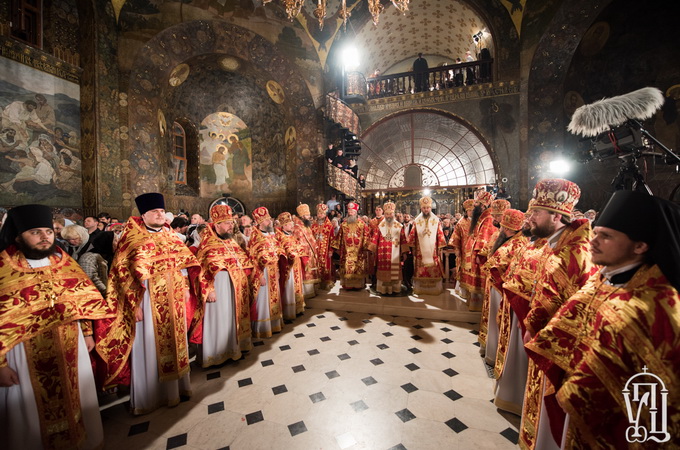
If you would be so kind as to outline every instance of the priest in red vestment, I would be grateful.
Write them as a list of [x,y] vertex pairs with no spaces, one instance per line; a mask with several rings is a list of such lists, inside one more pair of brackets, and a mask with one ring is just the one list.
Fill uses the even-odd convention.
[[42,205],[26,205],[13,208],[8,212],[0,237],[0,434],[5,449],[57,448],[62,449],[90,449],[103,447],[103,432],[89,352],[94,346],[90,321],[115,316],[115,305],[104,300],[98,290],[76,262],[56,245],[51,209]]
[[331,242],[333,238],[333,226],[327,216],[328,206],[324,203],[319,203],[316,208],[316,217],[311,226],[311,230],[317,243],[316,252],[318,263],[318,276],[320,279],[320,289],[328,290],[333,286],[334,282],[332,272],[332,255]]
[[343,222],[338,233],[335,237],[332,245],[340,254],[340,272],[341,284],[344,289],[365,289],[366,285],[367,272],[366,267],[366,257],[365,253],[370,242],[370,230],[363,220],[359,219],[358,214],[359,204],[350,201],[347,206],[348,216]]
[[374,254],[377,268],[376,273],[377,284],[375,289],[382,294],[392,294],[401,292],[402,273],[401,264],[403,257],[408,251],[408,247],[403,225],[395,219],[395,204],[391,202],[384,203],[384,217],[377,226],[372,238],[371,242],[368,248]]
[[95,322],[98,353],[106,364],[105,388],[121,385],[130,385],[131,410],[135,414],[146,414],[164,405],[173,406],[179,404],[181,396],[191,395],[189,358],[187,336],[186,304],[189,298],[188,268],[200,265],[193,254],[166,223],[164,198],[159,192],[139,195],[135,200],[140,216],[129,217],[120,238],[110,273],[107,291],[108,299],[117,305],[118,315],[113,319]]
[[[545,179],[538,182],[535,188],[529,221],[532,235],[547,241],[537,259],[534,272],[521,274],[534,284],[528,299],[528,304],[512,304],[522,321],[525,343],[538,333],[569,297],[582,288],[596,271],[596,267],[591,263],[590,250],[591,227],[588,219],[571,219],[571,214],[580,196],[580,188],[573,182],[563,179]],[[530,449],[544,449],[560,443],[559,435],[564,425],[564,416],[559,414],[559,407],[550,394],[553,387],[538,366],[530,358],[527,375],[519,442],[520,447]],[[552,415],[547,414],[548,408],[557,413]]]
[[465,245],[464,256],[465,262],[461,284],[469,293],[468,307],[470,311],[482,311],[485,282],[485,275],[482,271],[482,266],[486,261],[486,257],[480,253],[491,239],[496,230],[493,224],[490,207],[494,195],[482,188],[475,193],[475,205],[471,220],[468,238]]
[[[312,220],[309,206],[306,204],[299,204],[296,209],[297,215],[293,217],[294,224],[293,233],[301,246],[301,260],[303,275],[303,294],[305,299],[316,297],[321,282],[319,275],[319,258],[317,254],[317,245],[314,233],[311,228]],[[302,313],[302,311],[297,312]]]
[[214,205],[210,211],[211,223],[207,224],[206,230],[202,233],[196,256],[202,267],[204,289],[202,299],[199,303],[192,328],[200,328],[199,332],[191,335],[200,337],[199,362],[204,368],[221,364],[230,359],[239,360],[243,353],[252,349],[250,314],[250,300],[251,296],[249,278],[253,265],[248,255],[234,238],[235,220],[231,208],[227,205]]
[[680,239],[680,208],[669,201],[640,192],[619,191],[614,194],[596,222],[591,246],[592,260],[603,267],[583,289],[570,298],[525,347],[551,383],[561,408],[568,413],[562,448],[591,448],[616,449],[637,446],[641,448],[668,448],[680,446],[680,307]]
[[271,217],[266,207],[258,207],[251,213],[257,226],[252,232],[248,247],[249,254],[255,268],[251,274],[252,297],[251,314],[253,337],[264,338],[272,337],[273,333],[281,331],[283,324],[283,319],[281,303],[280,270],[280,259],[286,259],[286,254],[276,236]]

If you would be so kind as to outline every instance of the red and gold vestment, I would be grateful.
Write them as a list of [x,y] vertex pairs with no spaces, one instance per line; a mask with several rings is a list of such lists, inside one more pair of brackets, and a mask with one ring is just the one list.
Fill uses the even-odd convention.
[[401,256],[409,250],[407,243],[403,225],[394,219],[390,227],[384,219],[378,226],[374,233],[368,248],[375,256],[377,269],[376,274],[378,292],[385,293],[398,293],[401,289],[402,272],[401,265]]
[[342,224],[338,233],[333,240],[332,247],[336,249],[340,252],[340,263],[341,267],[340,272],[342,287],[346,289],[363,289],[365,286],[365,282],[367,274],[366,267],[366,257],[365,253],[370,241],[370,232],[369,228],[360,218],[354,223],[348,223],[346,219]]
[[[252,291],[253,301],[251,305],[251,321],[259,321],[255,300],[260,289],[260,279],[264,274],[264,270],[267,269],[268,275],[268,286],[270,315],[269,319],[274,325],[271,330],[273,332],[281,331],[281,327],[276,323],[281,323],[282,316],[281,301],[279,259],[287,257],[279,242],[275,233],[264,234],[258,227],[253,229],[249,242],[248,250],[253,266],[253,271],[251,275]],[[254,331],[253,333],[255,337],[272,337],[269,335],[260,335]]]
[[[491,288],[494,287],[502,294],[503,275],[505,274],[511,262],[516,256],[518,252],[526,246],[529,239],[520,232],[510,238],[497,249],[487,260],[482,269],[486,274],[486,278],[485,299],[480,320],[480,326],[478,339],[482,348],[486,345],[487,325],[489,319],[489,300]],[[496,320],[500,323],[500,317],[493,317],[492,320]],[[486,251],[486,256],[490,251],[490,246]],[[500,316],[502,309],[502,305],[498,315]],[[496,358],[493,354],[491,358]]]
[[[253,265],[248,255],[234,238],[222,240],[214,231],[214,224],[208,224],[206,231],[202,234],[201,241],[197,251],[196,256],[201,265],[203,278],[202,301],[199,302],[197,310],[194,316],[191,329],[202,328],[202,322],[205,311],[204,307],[207,294],[215,290],[215,279],[218,273],[222,271],[228,272],[234,293],[236,335],[239,342],[250,342],[251,328],[250,308],[251,294],[248,275],[252,272]],[[249,350],[251,349],[242,347],[241,350]]]
[[[283,295],[284,286],[291,273],[293,274],[295,303],[295,314],[300,314],[304,312],[305,305],[303,287],[304,276],[302,259],[307,257],[308,247],[299,241],[296,234],[287,234],[277,228],[276,235],[278,240],[287,258],[280,260],[280,279],[282,294]],[[283,317],[287,320],[291,320],[296,317]]]
[[486,257],[480,253],[491,239],[497,229],[493,224],[493,220],[490,209],[486,209],[481,214],[474,228],[465,242],[463,272],[461,282],[462,287],[468,291],[475,298],[470,300],[469,307],[471,311],[481,311],[482,307],[482,295],[484,294],[485,282],[485,276],[482,272],[481,267],[486,262]]
[[[591,261],[590,248],[591,228],[588,219],[578,219],[565,226],[554,246],[545,245],[536,265],[537,269],[532,276],[536,281],[534,289],[530,298],[528,310],[524,319],[524,328],[532,337],[541,330],[564,303],[569,298],[584,286],[589,279],[598,270]],[[519,444],[522,448],[535,449],[538,425],[543,413],[542,403],[544,399],[544,392],[549,395],[545,396],[546,407],[552,411],[550,416],[555,418],[549,422],[554,436],[559,438],[563,424],[563,417],[559,420],[560,410],[550,393],[552,389],[549,381],[530,357],[526,385]]]
[[327,217],[324,220],[323,224],[319,224],[317,220],[314,220],[311,226],[311,229],[317,244],[316,250],[316,254],[318,258],[319,279],[326,285],[325,288],[328,288],[330,283],[332,283],[332,258],[331,242],[333,238],[333,225]]
[[74,259],[57,247],[56,254],[49,257],[51,263],[45,267],[31,268],[22,253],[13,244],[0,254],[0,367],[7,366],[6,354],[18,344],[23,343],[33,391],[39,416],[42,441],[45,448],[76,448],[86,437],[81,413],[78,368],[78,358],[79,320],[95,320],[115,316],[115,305],[105,300]]
[[456,259],[456,265],[455,278],[460,283],[462,275],[462,269],[464,256],[464,251],[469,232],[470,224],[470,219],[466,216],[457,221],[452,234],[448,243],[448,245],[452,247],[457,256]]
[[317,251],[317,243],[311,227],[307,227],[299,217],[294,216],[293,220],[295,224],[293,233],[302,247],[300,255],[302,265],[303,279],[303,283],[306,288],[302,290],[306,298],[312,298],[316,293],[315,288],[321,281],[318,268],[321,263]]
[[[671,447],[680,445],[680,305],[680,295],[656,266],[642,266],[624,286],[615,286],[605,283],[604,277],[598,274],[586,287],[570,298],[549,323],[527,346],[531,355],[553,383],[559,404],[570,416],[566,439],[566,448],[590,449],[594,448],[613,449],[635,447],[626,438],[631,432],[624,390],[630,378],[648,371],[661,379],[667,391],[666,405],[662,405],[659,397],[649,397],[643,410],[655,405],[658,409],[657,420],[665,416],[670,440],[665,444]],[[638,425],[647,431],[662,431],[662,424],[659,420],[652,426],[650,414],[642,413]],[[638,443],[639,448],[656,448],[662,446],[658,442],[648,441],[644,444]],[[658,384],[657,380],[648,375],[634,381]],[[631,412],[637,416],[637,404],[631,403]],[[654,436],[661,441],[665,438],[661,432]],[[636,387],[628,386],[631,398]]]
[[187,344],[187,322],[185,314],[184,292],[188,287],[187,279],[182,275],[181,270],[200,265],[187,246],[182,243],[167,225],[159,232],[148,232],[141,217],[130,217],[123,230],[110,272],[107,290],[108,300],[118,307],[116,318],[94,322],[97,337],[96,348],[107,367],[104,388],[119,384],[129,384],[129,358],[135,336],[135,308],[141,306],[147,281],[153,315],[145,320],[153,320],[156,341],[159,382],[177,380],[189,372],[189,358]]

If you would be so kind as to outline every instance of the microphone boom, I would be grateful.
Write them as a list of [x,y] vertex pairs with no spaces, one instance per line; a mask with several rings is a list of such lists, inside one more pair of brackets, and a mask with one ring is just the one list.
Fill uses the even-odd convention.
[[567,129],[572,133],[586,137],[593,137],[625,123],[630,119],[645,120],[651,117],[664,104],[664,95],[658,88],[647,87],[622,95],[600,100],[591,104],[579,107],[574,113]]

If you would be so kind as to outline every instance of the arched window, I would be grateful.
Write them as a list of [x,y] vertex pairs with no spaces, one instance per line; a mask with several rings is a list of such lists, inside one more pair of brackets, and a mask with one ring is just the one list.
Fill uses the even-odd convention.
[[173,146],[174,170],[175,168],[174,177],[175,183],[185,185],[187,184],[187,158],[186,135],[184,128],[178,123],[174,121],[173,126]]
[[401,188],[405,187],[464,186],[491,184],[495,182],[495,171],[491,154],[477,134],[465,124],[447,115],[426,111],[418,111],[401,114],[382,121],[370,128],[362,137],[362,173],[366,173],[366,188],[377,190]]

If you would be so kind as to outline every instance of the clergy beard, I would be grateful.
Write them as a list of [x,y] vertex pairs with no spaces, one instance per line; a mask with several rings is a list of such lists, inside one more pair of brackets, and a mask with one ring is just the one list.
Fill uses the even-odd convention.
[[530,229],[524,229],[524,227],[521,231],[522,234],[526,237],[530,237],[532,236],[531,231]]
[[218,235],[220,239],[225,240],[232,239],[233,237],[233,233],[226,233],[222,234],[218,234]]
[[489,256],[493,255],[497,249],[510,239],[510,237],[506,236],[504,232],[500,232],[498,236],[492,247],[491,252],[490,250]]
[[322,217],[324,218],[318,218],[316,219],[316,223],[320,225],[324,225],[325,223],[326,217]]
[[274,231],[274,227],[271,225],[268,226],[263,228],[260,228],[260,230],[264,233],[273,233]]
[[23,254],[27,259],[39,260],[47,257],[54,253],[56,248],[56,239],[48,249],[44,250],[39,250],[31,247],[25,242],[21,236],[19,236],[16,242],[17,247]]
[[480,217],[483,212],[482,206],[477,204],[474,208],[472,215],[471,220],[469,231],[470,236],[472,233],[473,235],[473,231],[476,226],[478,221]]
[[531,228],[531,233],[534,237],[541,238],[545,238],[549,237],[556,232],[556,226],[553,224],[542,226],[536,226]]
[[385,218],[385,222],[388,227],[392,227],[393,224],[395,219],[393,218]]
[[346,218],[348,224],[355,224],[358,220],[358,215],[351,215]]
[[422,218],[426,219],[424,220],[429,220],[431,213],[426,213],[428,214],[422,213],[420,213],[422,214]]
[[312,222],[310,219],[302,219],[304,226],[309,228],[311,226]]

